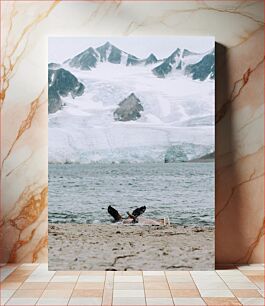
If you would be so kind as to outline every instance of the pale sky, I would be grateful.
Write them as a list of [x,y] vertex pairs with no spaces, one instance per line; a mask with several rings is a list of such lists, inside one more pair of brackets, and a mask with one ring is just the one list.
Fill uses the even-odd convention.
[[213,36],[184,36],[152,37],[141,37],[50,37],[48,41],[48,61],[51,62],[61,63],[67,59],[73,57],[79,53],[90,47],[96,48],[102,45],[108,41],[112,44],[124,51],[140,58],[146,58],[150,53],[154,53],[156,57],[160,59],[167,57],[178,48],[185,48],[194,52],[203,53],[213,48],[215,41]]

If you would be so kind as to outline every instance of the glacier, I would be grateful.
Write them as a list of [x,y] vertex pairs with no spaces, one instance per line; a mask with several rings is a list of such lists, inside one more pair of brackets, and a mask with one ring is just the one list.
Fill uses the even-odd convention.
[[[214,139],[215,135],[214,120],[214,103],[215,82],[209,78],[204,81],[194,80],[186,75],[180,70],[175,69],[164,78],[159,78],[151,71],[157,67],[157,63],[146,65],[136,65],[128,66],[106,62],[99,62],[92,70],[82,70],[72,67],[66,62],[60,66],[71,72],[85,87],[84,94],[73,99],[71,95],[62,98],[64,107],[55,113],[49,115],[48,119],[49,137],[49,163],[79,163],[102,162],[110,163],[133,162],[164,162],[166,151],[172,146],[181,148],[182,156],[186,161],[214,151]],[[113,114],[119,103],[131,93],[135,94],[143,106],[144,110],[141,114],[141,118],[135,121],[120,122],[114,120]],[[203,56],[191,54],[192,55],[185,57],[186,65],[200,60]]]

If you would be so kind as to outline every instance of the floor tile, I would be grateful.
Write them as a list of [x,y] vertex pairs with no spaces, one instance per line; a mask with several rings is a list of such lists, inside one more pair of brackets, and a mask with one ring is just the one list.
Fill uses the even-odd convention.
[[7,305],[14,305],[18,306],[23,305],[29,306],[34,305],[37,303],[38,299],[39,298],[11,298],[11,300],[10,298],[6,304]]
[[253,276],[255,275],[249,276],[251,275],[247,276],[247,279],[252,282],[259,282],[263,283],[262,282],[264,283],[264,276],[260,275],[257,275]]
[[15,290],[1,290],[0,292],[0,296],[1,300],[0,301],[0,305],[4,305],[12,296],[14,294]]
[[36,305],[49,305],[54,306],[56,305],[61,306],[68,305],[69,298],[40,298],[37,303]]
[[44,290],[41,296],[41,298],[45,299],[48,298],[70,298],[72,291],[73,290]]
[[145,290],[145,296],[148,298],[153,298],[157,297],[164,298],[169,298],[171,297],[171,293],[170,290],[153,290],[147,289],[149,290]]
[[223,282],[211,282],[205,281],[203,282],[195,282],[196,286],[201,290],[205,289],[220,290],[224,290],[228,289],[225,283]]
[[0,305],[5,305],[9,299],[10,298],[6,297],[1,296],[0,299]]
[[63,276],[59,275],[60,276],[55,275],[51,280],[51,282],[76,282],[78,278],[78,276],[76,275],[67,276]]
[[165,290],[169,289],[168,283],[166,282],[148,282],[144,284],[145,289],[160,290]]
[[103,275],[99,276],[91,275],[80,275],[78,279],[78,282],[104,282],[105,280],[105,276]]
[[236,290],[232,290],[232,293],[237,297],[243,298],[246,297],[252,298],[255,297],[260,297],[262,296],[260,292],[258,290],[252,289],[238,289]]
[[0,268],[0,281],[2,281],[8,277],[17,267],[17,265],[13,265],[15,266],[4,266]]
[[250,282],[226,282],[226,286],[227,285],[229,289],[258,289],[258,287],[254,284]]
[[19,265],[19,269],[31,270],[32,271],[36,269],[39,265],[35,263],[27,263]]
[[261,265],[263,264],[252,264],[250,265],[237,265],[237,267],[238,269],[243,271],[244,270],[260,270],[264,271],[264,266]]
[[19,288],[22,284],[23,283],[15,282],[5,282],[5,281],[1,283],[0,286],[1,289],[15,290]]
[[115,274],[114,279],[114,283],[117,282],[142,282],[143,280],[142,276],[138,275],[134,276],[121,276],[117,275],[117,277]]
[[55,275],[58,276],[73,276],[80,275],[80,271],[56,271]]
[[77,282],[69,282],[65,283],[61,282],[50,282],[45,289],[48,290],[71,290],[75,287],[76,283]]
[[92,289],[103,289],[104,287],[104,283],[100,283],[96,282],[97,283],[91,282],[79,282],[81,283],[76,283],[75,289],[91,290]]
[[174,298],[180,297],[178,298],[195,297],[200,297],[199,291],[196,289],[178,289],[176,290],[171,290],[171,293]]
[[221,278],[226,282],[250,282],[250,280],[248,279],[249,278],[243,275],[222,275]]
[[169,281],[169,284],[170,290],[181,289],[197,289],[197,288],[194,282],[186,283],[181,283],[175,282],[177,283],[170,283]]
[[26,280],[26,282],[48,282],[52,279],[53,275],[53,273],[49,274],[41,274],[41,272],[38,273],[40,274],[31,274]]
[[238,298],[241,304],[244,305],[250,306],[254,305],[252,306],[260,305],[264,306],[264,298]]
[[262,297],[265,297],[265,295],[264,290],[258,290],[258,291]]
[[2,290],[1,288],[0,295],[1,297],[6,298],[10,298],[15,292],[15,290]]
[[145,298],[137,297],[133,297],[129,298],[125,297],[113,297],[113,305],[118,305],[123,306],[130,305],[137,306],[146,305],[146,303]]
[[48,270],[48,263],[41,263],[40,265],[39,263],[39,268],[44,268],[42,269]]
[[143,272],[141,271],[115,271],[115,276],[142,276],[143,274]]
[[208,289],[204,290],[200,290],[200,293],[201,297],[234,297],[233,293],[229,290],[211,290]]
[[102,306],[111,306],[112,304],[113,291],[112,290],[104,289],[102,301]]
[[104,289],[108,289],[109,290],[113,289],[114,285],[115,284],[111,281],[105,281],[104,285]]
[[263,278],[265,274],[264,270],[243,270],[239,273],[241,273],[247,276],[263,276]]
[[139,290],[144,289],[144,286],[143,282],[133,283],[129,283],[123,282],[125,283],[114,283],[113,287],[115,291],[116,290]]
[[191,275],[189,271],[165,271],[166,276],[170,275],[183,276],[189,276]]
[[143,297],[143,298],[145,297],[145,293],[144,290],[113,290],[113,298],[120,297],[129,297],[127,298],[136,297]]
[[50,283],[46,282],[32,282],[34,283],[28,282],[24,282],[20,287],[19,289],[34,290],[44,290],[47,286]]
[[165,272],[163,271],[143,271],[143,276],[165,276]]
[[217,274],[216,271],[192,271],[189,273],[193,276],[191,277],[205,277],[214,276],[214,278]]
[[187,275],[182,276],[180,275],[167,275],[167,278],[168,282],[179,282],[183,283],[184,282],[193,282],[193,278],[192,280],[191,276]]
[[113,301],[113,306],[140,305],[154,306],[167,305],[181,305],[226,305],[264,305],[264,265],[241,265],[238,269],[227,269],[220,266],[219,270],[215,271],[164,271],[71,271],[48,271],[47,264],[24,264],[5,266],[1,267],[1,273],[5,268],[6,278],[0,285],[1,289],[1,303],[7,303],[7,305],[67,305],[68,301],[70,305],[96,305],[111,306]]
[[198,305],[203,306],[201,305],[206,305],[202,298],[173,298],[174,304],[175,305],[180,305],[182,306],[186,305],[190,306],[194,305]]
[[7,282],[19,282],[21,283],[25,281],[28,277],[29,276],[19,275],[14,275],[10,274],[10,275],[6,277],[4,281]]
[[105,276],[107,280],[109,278],[114,279],[115,272],[114,274],[114,272],[116,271],[106,271]]
[[243,271],[240,271],[236,269],[232,269],[230,270],[216,270],[216,273],[220,276],[244,276],[244,275]]
[[265,285],[264,282],[255,282],[255,284],[259,289],[264,290]]
[[36,289],[24,290],[19,290],[21,289],[18,290],[14,293],[13,298],[39,298],[42,294],[43,290]]
[[231,298],[211,297],[205,297],[204,300],[207,304],[208,305],[215,306],[219,306],[224,305],[222,306],[235,305],[241,305],[239,301],[235,298]]
[[104,276],[110,272],[113,272],[111,271],[106,271],[108,272],[104,271],[82,271],[81,270],[80,275],[88,275],[92,276],[90,275],[100,276]]
[[102,297],[103,293],[103,289],[74,289],[72,295],[72,297]]
[[146,304],[151,306],[163,305],[168,306],[172,306],[170,305],[174,306],[174,304],[172,298],[146,298]]
[[143,278],[144,282],[166,282],[167,280],[165,276],[163,275],[154,275],[150,276],[144,276]]
[[226,270],[236,269],[236,265],[234,264],[215,264],[215,269],[217,270],[228,269]]
[[13,273],[9,275],[12,276],[28,276],[33,273],[33,270],[25,269],[21,269],[19,266],[17,269],[12,272]]
[[84,305],[90,306],[88,305],[95,306],[101,305],[102,301],[102,299],[100,298],[91,298],[87,297],[89,298],[83,297],[85,298],[71,298],[69,301],[68,305],[75,305],[79,306]]

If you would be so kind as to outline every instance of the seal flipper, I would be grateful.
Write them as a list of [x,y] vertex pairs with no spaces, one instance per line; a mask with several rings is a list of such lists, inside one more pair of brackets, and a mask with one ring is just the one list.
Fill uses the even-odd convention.
[[117,222],[121,220],[122,218],[118,211],[111,206],[109,204],[108,209],[108,213],[114,218],[115,222]]
[[146,209],[146,206],[142,206],[142,207],[135,209],[132,213],[133,216],[137,217],[144,213]]

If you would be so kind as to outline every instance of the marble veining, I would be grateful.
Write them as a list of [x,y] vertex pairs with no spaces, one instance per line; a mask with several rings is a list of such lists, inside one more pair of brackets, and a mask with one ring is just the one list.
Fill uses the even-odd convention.
[[264,262],[264,212],[263,208],[264,164],[264,139],[263,135],[264,117],[263,99],[264,63],[264,1],[241,1],[156,1],[1,1],[1,26],[2,30],[1,45],[1,135],[1,262],[47,262],[47,67],[47,36],[57,36],[186,35],[212,35],[216,37],[217,44],[216,121],[216,263],[247,263]]

